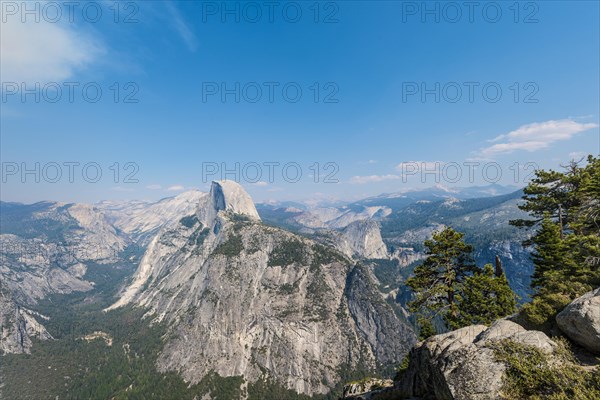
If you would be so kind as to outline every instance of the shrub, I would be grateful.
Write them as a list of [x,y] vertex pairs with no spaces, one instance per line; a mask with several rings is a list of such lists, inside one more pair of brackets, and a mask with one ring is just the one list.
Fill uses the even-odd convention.
[[188,216],[181,218],[179,222],[183,225],[188,228],[192,228],[197,222],[199,222],[195,214],[190,216]]
[[294,263],[305,264],[305,247],[301,241],[293,239],[283,241],[273,249],[269,257],[268,266],[286,266]]
[[497,360],[506,363],[507,369],[502,389],[503,398],[510,400],[536,400],[540,399],[563,400],[592,400],[600,398],[600,374],[598,370],[591,372],[584,369],[576,364],[574,358],[565,341],[558,340],[559,347],[552,356],[544,353],[537,347],[514,342],[507,340],[502,340],[491,344]]
[[244,247],[241,236],[237,235],[230,235],[227,241],[222,243],[214,250],[213,254],[220,254],[224,255],[228,257],[234,257],[240,255]]

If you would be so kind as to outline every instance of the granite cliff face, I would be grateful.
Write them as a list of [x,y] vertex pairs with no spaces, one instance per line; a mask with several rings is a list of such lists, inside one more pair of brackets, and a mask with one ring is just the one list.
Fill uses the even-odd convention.
[[197,209],[196,215],[201,223],[206,226],[210,226],[214,224],[215,219],[219,212],[223,211],[243,216],[253,220],[260,220],[259,215],[251,198],[238,183],[231,181],[219,181],[212,184],[209,194],[202,199]]
[[338,242],[338,248],[346,254],[350,256],[358,255],[360,257],[382,259],[389,257],[387,247],[382,239],[378,224],[372,220],[363,220],[353,222],[348,225],[342,230],[340,238]]
[[333,249],[283,230],[263,225],[249,196],[240,186],[232,182],[213,182],[210,194],[201,200],[194,215],[182,216],[169,225],[151,242],[132,282],[111,309],[130,304],[146,307],[150,318],[169,323],[170,329],[157,365],[160,371],[178,371],[188,382],[197,382],[212,371],[222,376],[243,376],[250,382],[264,378],[297,392],[311,395],[328,392],[342,380],[343,371],[398,363],[415,341],[413,331],[380,296],[367,270]]
[[43,340],[52,339],[52,336],[48,333],[43,325],[36,320],[36,317],[44,321],[45,317],[26,308],[20,306],[15,302],[7,288],[0,286],[0,355],[8,353],[29,353],[32,346],[32,338]]

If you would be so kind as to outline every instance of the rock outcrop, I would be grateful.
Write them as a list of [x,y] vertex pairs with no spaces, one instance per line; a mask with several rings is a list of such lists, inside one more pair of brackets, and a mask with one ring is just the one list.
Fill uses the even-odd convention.
[[[7,287],[3,287],[0,283],[0,355],[8,353],[18,354],[23,353],[29,353],[32,346],[32,338],[43,340],[52,339],[52,336],[46,331],[45,327],[36,320],[36,313],[26,308],[19,306],[12,297]],[[38,318],[44,319],[44,316],[37,314]]]
[[572,302],[562,311],[557,315],[556,320],[557,324],[563,333],[570,339],[595,354],[600,355],[600,287],[585,294]]
[[237,182],[224,180],[225,181],[213,181],[209,195],[203,198],[198,208],[197,215],[200,222],[205,226],[212,226],[219,211],[228,211],[235,214],[244,216],[254,220],[260,220],[260,217],[251,198],[243,188]]
[[496,322],[488,328],[483,325],[475,325],[431,337],[415,346],[410,354],[410,362],[407,370],[393,387],[377,391],[372,395],[348,396],[349,399],[429,398],[440,400],[493,400],[500,399],[506,365],[495,357],[493,346],[494,341],[507,340],[537,347],[546,354],[552,354],[558,345],[540,331],[528,331],[516,323],[503,319]]
[[[527,330],[513,321],[509,317],[497,321],[489,327],[482,325],[473,325],[443,334],[433,336],[415,346],[410,353],[409,365],[392,387],[361,391],[362,386],[348,385],[343,399],[366,400],[375,400],[413,398],[444,400],[460,399],[465,400],[494,400],[504,398],[503,391],[511,391],[512,387],[507,387],[507,369],[510,362],[500,356],[511,343],[535,347],[546,358],[547,366],[539,365],[540,361],[534,357],[533,367],[542,370],[539,380],[548,379],[547,373],[557,374],[553,378],[568,377],[575,373],[597,370],[598,359],[585,352],[581,352],[574,358],[566,354],[563,347],[549,338],[545,333],[533,330]],[[556,318],[558,325],[568,338],[595,354],[599,354],[600,338],[600,288],[587,293],[574,301],[562,310]],[[594,399],[594,389],[587,388],[589,392]],[[549,373],[548,366],[556,369]],[[591,398],[587,394],[580,398]],[[532,353],[521,353],[525,356]],[[580,382],[572,384],[584,385]],[[500,353],[496,352],[504,347]],[[567,368],[568,372],[560,368]]]
[[382,239],[379,226],[375,221],[371,220],[356,221],[351,223],[342,230],[341,234],[335,244],[336,247],[345,254],[351,257],[356,256],[367,258],[383,259],[389,257],[387,247]]

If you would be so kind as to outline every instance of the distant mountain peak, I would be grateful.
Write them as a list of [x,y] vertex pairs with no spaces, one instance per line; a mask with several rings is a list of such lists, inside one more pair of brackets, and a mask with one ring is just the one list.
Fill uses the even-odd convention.
[[458,188],[452,188],[442,184],[438,183],[431,188],[438,190],[449,193],[456,193],[460,191],[460,189]]

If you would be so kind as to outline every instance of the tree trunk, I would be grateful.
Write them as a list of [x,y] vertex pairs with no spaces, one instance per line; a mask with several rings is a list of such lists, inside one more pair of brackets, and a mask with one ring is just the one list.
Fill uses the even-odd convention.
[[503,269],[501,261],[498,255],[496,255],[495,260],[495,276],[498,277],[502,276],[503,272],[504,274]]
[[559,225],[560,235],[561,241],[563,238],[563,226],[562,209],[562,205],[560,204],[558,204],[558,209]]

